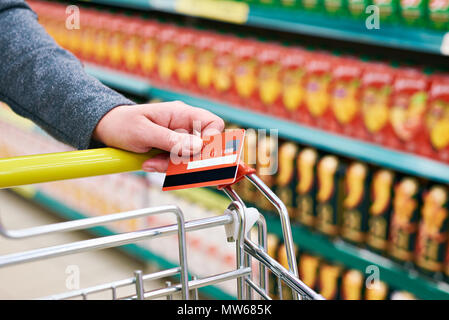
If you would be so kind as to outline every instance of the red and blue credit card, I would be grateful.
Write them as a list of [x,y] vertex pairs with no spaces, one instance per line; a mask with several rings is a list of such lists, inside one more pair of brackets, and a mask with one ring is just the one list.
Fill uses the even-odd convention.
[[224,184],[231,184],[235,181],[242,151],[245,132],[244,128],[243,129],[228,130],[218,135],[203,137],[203,146],[202,150],[199,154],[186,158],[178,157],[171,155],[162,190],[165,191],[199,187],[223,185]]

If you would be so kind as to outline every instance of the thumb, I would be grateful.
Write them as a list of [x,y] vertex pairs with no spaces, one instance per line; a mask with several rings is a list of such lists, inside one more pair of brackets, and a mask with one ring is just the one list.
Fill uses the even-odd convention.
[[146,140],[147,147],[152,147],[185,156],[198,153],[202,150],[203,142],[201,138],[197,136],[186,133],[178,132],[158,125],[154,123],[151,123],[148,136]]

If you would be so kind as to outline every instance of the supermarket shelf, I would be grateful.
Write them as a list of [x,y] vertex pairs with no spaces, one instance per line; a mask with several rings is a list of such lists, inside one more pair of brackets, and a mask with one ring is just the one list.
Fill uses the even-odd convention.
[[[265,28],[307,35],[348,41],[362,43],[384,47],[396,48],[434,54],[449,55],[449,36],[445,38],[445,32],[427,29],[390,25],[382,23],[380,29],[367,29],[363,19],[359,20],[344,17],[336,18],[323,14],[256,5],[250,5],[240,2],[229,4],[230,1],[220,1],[225,3],[221,9],[217,4],[218,0],[203,0],[194,6],[191,4],[191,0],[88,0],[90,2],[144,10],[156,10],[173,13],[195,16]],[[214,1],[214,5],[209,4]]]
[[[319,234],[299,225],[292,225],[292,230],[294,242],[298,245],[299,249],[303,249],[322,257],[330,261],[341,264],[348,268],[353,268],[359,270],[365,274],[368,266],[377,266],[379,270],[380,279],[395,288],[405,290],[411,292],[421,299],[428,299],[449,300],[449,284],[428,279],[414,272],[408,270],[391,260],[369,251],[346,243],[341,240],[331,240],[326,236]],[[200,191],[203,198],[205,198],[205,194],[209,193],[208,197],[213,198],[216,204],[218,210],[230,202],[226,197],[210,189],[187,189],[182,196],[191,197],[197,199],[201,199],[194,194]],[[267,222],[268,231],[275,234],[282,239],[283,236],[280,221],[273,213],[264,214]],[[210,206],[209,202],[205,204]]]
[[[63,204],[57,200],[29,186],[13,188],[12,190],[20,195],[37,203],[49,209],[54,213],[66,220],[73,220],[86,218],[86,215],[71,208]],[[167,269],[176,267],[177,265],[170,262],[147,249],[137,244],[130,244],[119,247],[119,249],[132,256],[142,261],[155,263],[162,269]],[[215,286],[209,286],[198,289],[200,292],[214,299],[225,300],[233,300],[236,298]],[[107,236],[117,234],[107,227],[100,226],[89,229],[89,232],[97,236]]]
[[392,150],[373,144],[311,128],[297,123],[279,119],[269,116],[203,98],[190,94],[162,88],[154,87],[145,79],[90,64],[85,64],[86,71],[107,85],[117,89],[164,100],[181,100],[191,105],[204,108],[216,114],[224,119],[246,127],[272,129],[277,129],[280,137],[315,147],[321,150],[353,158],[396,170],[400,172],[430,179],[436,182],[449,183],[449,165],[444,163],[407,153]]

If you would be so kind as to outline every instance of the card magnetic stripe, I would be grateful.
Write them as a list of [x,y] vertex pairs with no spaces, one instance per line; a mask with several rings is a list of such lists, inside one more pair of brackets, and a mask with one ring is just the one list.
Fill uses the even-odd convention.
[[187,185],[199,183],[217,181],[227,179],[232,179],[236,176],[237,166],[228,167],[196,172],[179,174],[173,175],[167,175],[164,182],[163,187],[170,187]]

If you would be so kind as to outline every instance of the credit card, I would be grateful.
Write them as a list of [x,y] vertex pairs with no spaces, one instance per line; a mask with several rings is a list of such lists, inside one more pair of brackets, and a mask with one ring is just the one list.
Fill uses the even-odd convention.
[[199,154],[185,158],[171,154],[169,164],[162,189],[164,191],[210,186],[214,186],[226,184],[231,184],[235,181],[242,150],[245,132],[244,128],[243,129],[228,130],[218,135],[203,137],[203,146],[202,150]]

